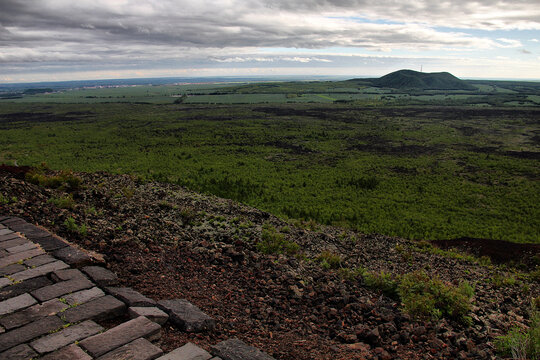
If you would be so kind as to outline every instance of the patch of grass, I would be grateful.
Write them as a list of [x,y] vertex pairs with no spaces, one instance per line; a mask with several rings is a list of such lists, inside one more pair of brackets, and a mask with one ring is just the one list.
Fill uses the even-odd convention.
[[442,317],[447,317],[461,322],[470,325],[471,320],[467,314],[471,311],[471,299],[474,293],[472,286],[468,282],[463,282],[457,287],[445,283],[436,277],[431,277],[422,271],[417,271],[402,276],[398,288],[398,292],[404,307],[405,311],[415,317],[422,318],[431,318],[438,319]]
[[504,356],[510,356],[514,359],[529,359],[534,360],[540,358],[540,312],[537,305],[533,302],[530,313],[530,325],[528,329],[524,329],[517,327],[513,327],[508,334],[497,338],[494,343],[498,352]]
[[7,197],[9,196],[4,196],[4,195],[0,193],[0,205],[7,205],[12,204],[18,202],[18,198],[15,196],[11,196],[11,198]]
[[337,254],[327,250],[324,250],[317,258],[317,260],[324,269],[336,269],[340,267],[341,267],[342,260],[340,256]]
[[53,204],[59,208],[66,209],[72,209],[74,208],[76,204],[71,194],[66,195],[58,197],[53,197],[48,200],[48,203],[52,203]]
[[45,173],[46,168],[42,166],[34,169],[26,173],[25,177],[28,182],[45,187],[54,189],[61,188],[67,191],[72,191],[77,190],[80,186],[82,182],[81,178],[75,175],[70,171],[62,171],[57,175],[49,175]]
[[385,295],[395,299],[399,298],[398,297],[398,286],[399,280],[393,277],[391,273],[388,273],[384,271],[378,272],[364,272],[363,277],[365,284],[370,288],[382,291]]
[[516,284],[517,280],[515,276],[511,274],[505,274],[495,273],[489,280],[492,284],[493,286],[498,288],[501,287],[512,286]]
[[197,213],[193,208],[185,207],[180,210],[179,214],[182,219],[184,225],[192,225],[197,217]]
[[292,242],[285,239],[283,234],[279,233],[273,226],[266,224],[262,228],[261,240],[256,246],[259,251],[265,254],[280,254],[280,253],[292,255],[298,253],[300,248],[298,244]]
[[81,235],[82,237],[86,237],[87,235],[87,228],[85,224],[78,225],[73,217],[69,217],[64,221],[64,225],[69,232],[75,233]]

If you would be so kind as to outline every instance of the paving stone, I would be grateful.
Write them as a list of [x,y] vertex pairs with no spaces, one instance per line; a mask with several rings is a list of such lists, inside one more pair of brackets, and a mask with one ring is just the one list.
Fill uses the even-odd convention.
[[19,262],[29,258],[44,254],[44,250],[37,248],[31,250],[14,254],[11,254],[5,257],[1,258],[0,259],[0,268]]
[[180,330],[188,332],[199,332],[213,329],[215,326],[215,320],[210,317],[199,309],[198,307],[183,299],[176,299],[172,300],[162,300],[158,302],[158,306],[167,313],[169,314],[171,322],[178,326]]
[[93,288],[86,290],[79,291],[63,297],[69,305],[78,305],[83,304],[89,301],[105,296],[105,293],[100,289],[94,286]]
[[0,236],[0,242],[3,242],[15,239],[21,238],[18,234],[14,233],[9,233],[11,234],[1,235]]
[[167,354],[163,356],[158,358],[158,360],[208,360],[212,358],[212,355],[203,349],[191,343],[188,343],[183,346],[178,348]]
[[44,276],[34,278],[0,289],[0,301],[2,301],[25,293],[30,292],[36,289],[53,284],[50,280]]
[[10,222],[8,225],[9,228],[13,230],[24,234],[27,239],[33,240],[45,237],[52,235],[47,231],[39,228],[34,225],[24,222]]
[[0,289],[7,286],[11,285],[13,283],[9,278],[5,277],[1,278],[0,279]]
[[98,357],[107,353],[117,348],[135,340],[140,337],[144,337],[148,339],[157,339],[160,335],[161,326],[144,317],[138,317],[138,318],[128,321],[108,330],[102,334],[95,335],[80,342],[80,346],[90,354],[95,357]]
[[78,346],[73,344],[59,350],[44,356],[38,360],[90,360],[93,358],[86,353]]
[[68,269],[67,269],[56,271],[51,274],[51,278],[56,282],[71,280],[78,279],[88,279],[81,271],[77,269],[70,268]]
[[0,258],[3,258],[9,255],[11,254],[4,249],[0,249]]
[[230,340],[223,341],[211,347],[211,351],[213,355],[218,356],[224,360],[274,360],[274,358],[259,350],[246,344],[242,341],[238,339],[228,339]]
[[16,224],[27,224],[27,223],[24,219],[16,217],[10,217],[9,219],[3,220],[2,219],[2,224],[9,228],[10,227]]
[[22,344],[4,352],[0,353],[0,359],[13,360],[26,360],[35,358],[38,354],[26,344]]
[[79,324],[70,326],[58,332],[40,338],[30,343],[30,346],[40,354],[51,352],[59,349],[72,343],[96,334],[103,330],[101,326],[92,321],[88,320]]
[[36,303],[36,298],[35,300],[30,294],[26,293],[0,302],[0,316],[12,313],[12,312],[20,310],[30,306]]
[[68,322],[73,323],[89,319],[97,321],[104,320],[116,317],[122,314],[125,310],[125,304],[112,296],[105,296],[69,309],[62,313],[62,317]]
[[165,312],[156,307],[131,307],[127,310],[129,315],[132,319],[140,316],[144,316],[150,320],[155,322],[161,325],[165,324],[169,317]]
[[54,256],[72,266],[79,267],[89,265],[92,261],[91,257],[82,251],[72,246],[68,246],[54,251],[53,254]]
[[62,240],[54,236],[50,235],[49,236],[36,239],[35,242],[37,242],[44,250],[49,251],[54,251],[68,246],[69,244]]
[[94,285],[91,281],[86,278],[80,279],[75,279],[61,282],[45,287],[35,290],[30,294],[37,299],[42,302],[67,294],[89,288],[93,287]]
[[11,274],[26,270],[26,267],[20,264],[12,264],[5,267],[1,268],[0,269],[0,276],[2,276],[11,275]]
[[163,352],[160,348],[154,345],[150,342],[143,338],[139,338],[104,355],[98,358],[97,360],[127,360],[125,359],[134,360],[151,360],[155,359],[160,356]]
[[118,278],[116,274],[109,270],[99,266],[87,266],[82,268],[82,271],[88,275],[94,282],[100,286],[110,286],[118,284]]
[[13,233],[13,231],[9,229],[7,229],[3,228],[5,229],[0,229],[0,235],[7,235]]
[[[36,277],[42,276],[54,271],[61,270],[69,267],[70,266],[61,261],[57,261],[43,265],[14,274],[11,276],[14,281],[20,281],[25,280]],[[19,254],[14,254],[17,255]]]
[[18,237],[15,238],[10,240],[4,241],[0,243],[0,249],[6,249],[25,244],[29,243],[34,244],[28,240],[24,238]]
[[6,249],[9,253],[13,254],[31,250],[39,247],[35,244],[31,242],[27,242],[27,243],[13,247]]
[[136,291],[131,288],[123,287],[106,287],[105,291],[123,301],[129,306],[155,306],[156,302],[152,299],[148,298]]
[[55,261],[57,260],[53,257],[47,254],[43,254],[26,260],[23,262],[26,266],[31,267],[35,267],[47,264]]
[[63,310],[68,308],[69,306],[57,299],[53,299],[42,304],[36,304],[26,309],[0,318],[0,324],[8,330],[25,325],[44,317],[56,314]]
[[0,335],[0,351],[4,351],[20,344],[27,342],[47,333],[57,330],[63,326],[62,320],[56,316],[49,316],[26,325],[22,327],[12,330]]

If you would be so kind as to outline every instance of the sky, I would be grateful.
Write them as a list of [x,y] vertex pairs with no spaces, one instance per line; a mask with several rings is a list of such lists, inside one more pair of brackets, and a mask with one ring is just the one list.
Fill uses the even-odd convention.
[[290,75],[379,76],[400,69],[410,69],[431,72],[447,71],[461,78],[512,79],[540,79],[540,3],[536,0],[408,0],[171,0],[0,0],[0,83],[150,77],[251,76]]

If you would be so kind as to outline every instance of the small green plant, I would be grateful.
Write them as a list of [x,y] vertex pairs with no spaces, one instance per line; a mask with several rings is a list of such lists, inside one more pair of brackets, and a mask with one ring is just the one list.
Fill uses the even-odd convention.
[[25,177],[28,182],[45,187],[52,188],[62,188],[69,191],[77,190],[80,186],[82,182],[81,178],[75,175],[70,171],[62,171],[57,175],[47,175],[45,172],[47,169],[42,166],[34,169],[26,173]]
[[73,233],[77,233],[83,237],[87,236],[87,228],[85,224],[80,225],[77,225],[75,219],[71,217],[68,217],[64,222],[65,227],[66,226],[67,230]]
[[530,359],[532,360],[540,358],[540,312],[535,300],[533,300],[530,313],[530,325],[528,329],[523,329],[519,327],[513,327],[508,334],[497,338],[494,343],[498,352],[504,356],[511,356],[515,359]]
[[398,281],[392,277],[392,274],[384,271],[378,272],[380,273],[367,271],[363,273],[364,282],[368,287],[382,291],[386,295],[392,298],[396,299],[398,296],[398,290],[397,292],[398,285]]
[[340,256],[339,255],[327,250],[324,250],[317,258],[317,260],[324,269],[336,269],[340,267],[342,262],[342,260]]
[[471,320],[468,314],[471,308],[471,304],[470,300],[474,294],[474,290],[468,282],[462,282],[459,287],[446,284],[436,277],[435,278],[428,276],[424,271],[416,271],[402,276],[398,288],[398,292],[401,298],[405,311],[413,316],[420,318],[431,318],[438,319],[442,317],[448,317],[469,325]]
[[53,204],[59,208],[66,209],[73,209],[75,206],[75,202],[72,195],[68,193],[68,195],[60,197],[53,197],[48,200],[48,203],[52,203]]
[[135,191],[134,188],[130,187],[125,187],[122,189],[122,193],[125,198],[130,199],[134,196]]
[[260,251],[266,254],[281,253],[290,254],[288,255],[296,254],[299,250],[299,245],[293,242],[289,241],[285,239],[283,234],[279,233],[272,225],[265,224],[262,230],[261,241],[257,243],[256,247]]
[[196,211],[193,209],[189,207],[185,207],[180,210],[179,214],[182,219],[184,225],[192,225],[196,219],[197,215]]

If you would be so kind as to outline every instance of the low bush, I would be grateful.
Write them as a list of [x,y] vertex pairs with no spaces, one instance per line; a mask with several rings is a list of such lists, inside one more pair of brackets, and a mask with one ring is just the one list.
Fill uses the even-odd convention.
[[82,181],[80,177],[76,176],[70,171],[62,171],[57,175],[47,175],[42,168],[36,168],[26,173],[25,177],[27,181],[32,183],[38,185],[49,188],[62,188],[68,191],[72,191],[77,190],[80,186]]
[[276,229],[269,225],[265,225],[263,228],[260,242],[258,242],[256,246],[259,251],[266,254],[276,254],[283,253],[291,255],[296,254],[299,250],[299,245],[293,242],[289,241],[285,239],[283,234],[279,233]]
[[342,260],[339,255],[327,250],[324,250],[317,258],[317,260],[324,269],[336,269],[340,267],[342,262]]
[[528,329],[524,329],[517,327],[513,327],[508,334],[497,338],[494,343],[498,352],[504,356],[510,356],[515,359],[540,359],[540,312],[538,306],[534,300],[530,312],[530,326]]
[[73,209],[75,206],[75,202],[72,195],[70,194],[65,196],[59,197],[53,197],[48,200],[48,203],[52,203],[53,204],[59,208],[66,209]]
[[363,272],[363,278],[366,285],[371,288],[382,291],[386,295],[397,300],[398,296],[398,280],[393,278],[391,274],[383,271],[379,273],[373,272]]
[[66,227],[68,231],[81,235],[83,237],[87,236],[87,228],[85,224],[79,225],[78,226],[74,218],[70,217],[69,217],[63,222]]
[[471,302],[470,300],[474,293],[472,286],[468,282],[463,282],[457,287],[445,283],[439,279],[428,276],[424,271],[416,271],[402,276],[398,288],[398,292],[404,307],[405,311],[415,317],[422,318],[433,318],[438,319],[442,317],[447,317],[461,322],[465,324],[470,324],[471,320],[467,315],[471,309]]

